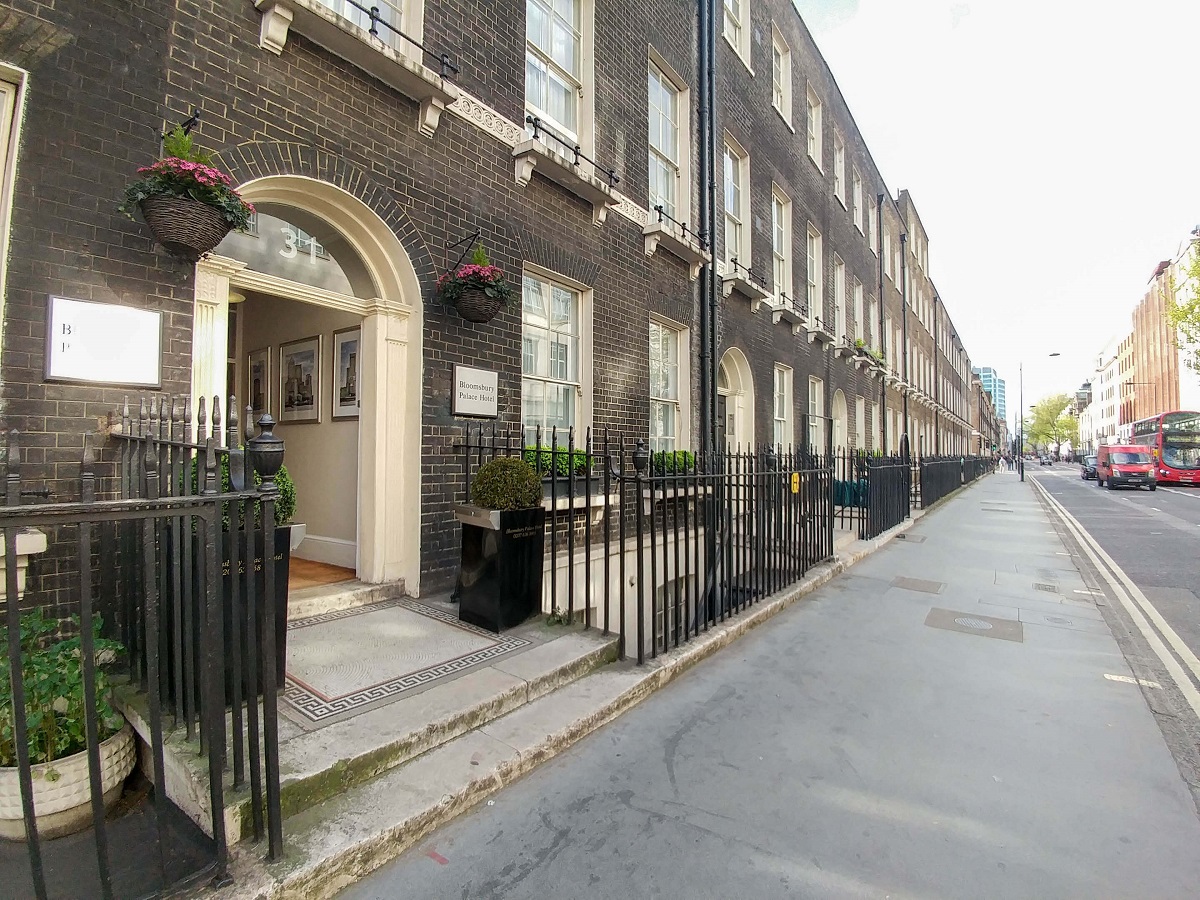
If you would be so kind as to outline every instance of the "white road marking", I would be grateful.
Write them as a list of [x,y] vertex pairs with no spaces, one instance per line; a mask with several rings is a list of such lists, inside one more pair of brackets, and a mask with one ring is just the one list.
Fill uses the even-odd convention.
[[1150,508],[1154,511],[1162,511],[1162,510],[1156,507],[1152,507]]
[[1130,676],[1105,673],[1103,677],[1108,680],[1125,683],[1136,684],[1146,687],[1161,689],[1161,684],[1153,681],[1142,679],[1138,679]]
[[1161,485],[1159,489],[1195,499],[1200,499],[1200,493],[1182,490],[1174,488],[1169,488]]
[[[1200,693],[1184,668],[1185,665],[1194,677],[1200,680],[1200,660],[1182,640],[1143,593],[1062,504],[1050,497],[1041,486],[1036,486],[1047,495],[1047,500],[1061,516],[1112,589],[1151,648],[1163,663],[1178,688],[1198,718],[1200,718]],[[1174,650],[1178,658],[1163,644],[1164,638]]]
[[1079,594],[1083,594],[1103,596],[1103,592],[1099,591],[1085,590],[1076,589],[1072,592]]
[[1057,555],[1069,556],[1070,554],[1066,552],[1058,551],[1057,550]]

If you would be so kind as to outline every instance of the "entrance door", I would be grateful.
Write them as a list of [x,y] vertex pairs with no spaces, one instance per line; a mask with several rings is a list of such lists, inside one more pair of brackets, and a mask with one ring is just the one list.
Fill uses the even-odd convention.
[[749,364],[743,353],[736,348],[731,348],[722,355],[718,372],[718,420],[724,426],[723,445],[727,450],[749,452],[754,446],[754,411],[753,384]]

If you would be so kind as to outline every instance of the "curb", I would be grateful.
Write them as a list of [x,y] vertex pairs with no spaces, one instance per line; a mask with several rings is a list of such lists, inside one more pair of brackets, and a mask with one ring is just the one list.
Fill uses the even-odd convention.
[[[321,900],[331,897],[413,847],[430,834],[599,729],[753,629],[770,620],[920,522],[930,510],[912,510],[910,517],[872,540],[858,540],[831,561],[815,566],[797,583],[737,617],[717,625],[685,645],[638,667],[617,663],[609,670],[611,677],[636,679],[630,685],[564,726],[545,735],[488,770],[478,770],[454,793],[444,793],[438,801],[330,857],[305,862],[292,858],[276,864],[265,864],[259,857],[261,849],[253,845],[233,849],[230,868],[235,884],[209,895],[216,898],[253,898],[259,900]],[[407,762],[414,765],[469,737],[470,733]],[[599,669],[576,685],[604,675],[607,669]]]

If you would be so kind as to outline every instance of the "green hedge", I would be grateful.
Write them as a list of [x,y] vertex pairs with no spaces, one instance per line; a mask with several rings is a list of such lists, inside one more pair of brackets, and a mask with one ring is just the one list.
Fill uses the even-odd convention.
[[541,481],[538,475],[530,465],[519,457],[497,457],[481,466],[471,487],[471,501],[482,508],[501,510],[515,510],[535,508],[541,504],[543,497]]

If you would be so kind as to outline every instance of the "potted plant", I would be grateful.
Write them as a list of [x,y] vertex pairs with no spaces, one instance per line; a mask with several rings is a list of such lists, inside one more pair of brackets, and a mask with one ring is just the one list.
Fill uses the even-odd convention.
[[522,452],[522,459],[534,470],[541,480],[544,498],[569,496],[572,488],[568,481],[574,481],[574,494],[579,497],[587,491],[586,476],[592,462],[589,454],[583,450],[571,450],[561,446],[557,448],[546,445],[526,445]]
[[505,280],[504,271],[491,263],[482,245],[476,245],[469,263],[461,266],[454,272],[447,272],[440,277],[436,286],[436,296],[444,302],[453,305],[461,316],[468,321],[476,323],[486,323],[496,316],[500,307],[511,301],[516,293]]
[[[22,616],[20,637],[28,748],[38,833],[41,838],[50,839],[83,830],[92,823],[91,791],[87,750],[86,709],[80,636],[59,638],[59,623],[44,618],[40,610]],[[119,643],[100,637],[101,619],[95,616],[92,623],[96,667],[94,711],[98,728],[101,784],[104,806],[108,808],[120,798],[122,784],[134,766],[136,751],[131,728],[110,704],[110,688],[102,663],[112,662],[123,650]],[[0,837],[23,842],[25,835],[14,724],[15,718],[10,679],[0,677]],[[0,627],[0,644],[7,644],[7,629]]]
[[241,198],[228,175],[213,166],[211,154],[194,149],[192,136],[177,125],[163,140],[163,158],[149,166],[138,168],[139,178],[126,188],[121,210],[132,219],[134,210],[139,210],[157,242],[173,255],[192,262],[214,248],[232,229],[245,230],[254,211],[253,206]]
[[[282,688],[285,676],[288,594],[291,551],[297,547],[305,532],[305,525],[292,523],[296,507],[296,490],[286,466],[281,465],[275,477],[276,492],[273,518],[276,526],[274,535],[275,589],[274,593],[276,668],[277,685]],[[218,548],[222,573],[220,589],[224,606],[225,650],[227,660],[232,650],[232,574],[228,562],[231,557],[234,538],[238,540],[239,574],[246,573],[245,531],[235,531],[228,503],[222,503],[222,539]],[[260,628],[263,609],[261,601],[265,587],[263,564],[264,552],[261,533],[256,533],[253,565],[255,574],[257,624]],[[226,493],[234,492],[228,453],[218,455],[219,492]],[[261,527],[260,503],[254,502],[250,527],[257,532]],[[192,493],[200,491],[197,472],[199,459],[192,459]],[[262,479],[251,469],[247,452],[245,463],[257,489]],[[232,700],[232,680],[226,679],[227,700]],[[169,620],[173,611],[170,604],[164,604],[164,612]],[[203,551],[194,535],[197,544],[193,552],[200,555]]]
[[545,509],[542,505],[542,485],[535,470],[519,457],[498,457],[481,466],[471,486],[472,505],[458,506],[454,513],[462,525],[461,561],[456,591],[461,620],[496,632],[521,623],[540,610],[543,574]]

